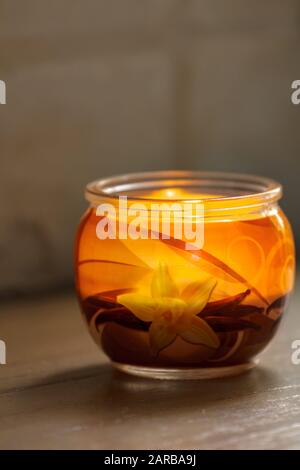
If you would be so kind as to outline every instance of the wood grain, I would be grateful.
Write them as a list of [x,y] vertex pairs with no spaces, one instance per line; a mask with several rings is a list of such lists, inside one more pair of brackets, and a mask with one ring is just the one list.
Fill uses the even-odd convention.
[[0,365],[0,449],[7,449],[238,449],[300,449],[300,367],[291,364],[291,341],[300,338],[300,327],[298,311],[300,296],[295,296],[280,331],[270,347],[261,357],[261,365],[251,372],[240,377],[198,382],[165,382],[134,378],[114,371],[103,354],[99,351],[90,338],[80,314],[75,297],[70,295],[3,304],[0,315],[0,338],[5,340],[7,345],[7,365]]

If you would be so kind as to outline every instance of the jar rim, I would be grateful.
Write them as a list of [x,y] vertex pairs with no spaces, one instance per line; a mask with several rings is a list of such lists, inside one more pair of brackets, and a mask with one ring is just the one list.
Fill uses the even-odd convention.
[[134,195],[130,195],[131,192],[138,189],[164,189],[178,187],[188,188],[192,186],[200,189],[205,188],[222,190],[226,193],[221,193],[216,196],[199,197],[191,198],[171,198],[173,202],[179,201],[188,203],[203,202],[208,210],[220,209],[221,206],[225,209],[231,206],[248,207],[273,203],[280,199],[282,195],[282,188],[281,184],[274,180],[266,177],[247,174],[227,172],[204,171],[178,171],[154,171],[135,173],[131,173],[104,178],[93,181],[87,184],[85,192],[86,199],[91,203],[97,205],[105,199],[112,201],[119,198],[120,195],[126,196],[128,201],[135,202],[151,201],[154,202],[170,202],[170,198],[156,198]]

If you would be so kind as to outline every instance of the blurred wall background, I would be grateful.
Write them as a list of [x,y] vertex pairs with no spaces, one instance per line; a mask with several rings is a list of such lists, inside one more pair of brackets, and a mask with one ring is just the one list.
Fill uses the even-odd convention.
[[12,295],[69,286],[72,281],[72,256],[74,233],[84,208],[83,189],[86,182],[104,176],[132,171],[163,169],[203,169],[251,172],[280,179],[285,187],[284,206],[293,224],[298,244],[300,240],[300,221],[298,215],[300,192],[300,108],[291,104],[291,82],[300,78],[300,0],[98,0],[0,0],[0,78],[7,84],[7,105],[0,105],[0,217],[0,295]]

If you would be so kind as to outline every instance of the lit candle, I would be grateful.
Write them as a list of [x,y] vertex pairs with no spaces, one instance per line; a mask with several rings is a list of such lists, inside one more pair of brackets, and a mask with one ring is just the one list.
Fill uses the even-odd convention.
[[[135,175],[99,181],[89,185],[86,194],[91,206],[81,222],[77,241],[76,256],[77,290],[92,336],[119,369],[139,375],[180,378],[213,377],[236,373],[254,367],[252,359],[269,343],[278,325],[293,285],[295,257],[291,228],[277,203],[282,189],[277,183],[261,178],[229,175],[179,172],[175,174],[161,173]],[[191,240],[185,228],[186,219],[195,229],[193,233],[197,237],[199,227],[204,229],[200,246],[197,239]],[[97,236],[98,223],[107,230],[101,238]],[[113,226],[113,237],[109,231],[109,221]],[[122,234],[117,229],[118,225],[123,225]],[[184,212],[189,205],[192,212]]]

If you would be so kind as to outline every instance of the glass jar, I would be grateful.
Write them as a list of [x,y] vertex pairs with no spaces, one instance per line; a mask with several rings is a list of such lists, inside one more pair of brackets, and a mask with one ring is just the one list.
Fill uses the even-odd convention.
[[253,367],[257,361],[256,357],[266,346],[276,333],[293,287],[295,259],[293,238],[290,224],[277,203],[283,193],[280,184],[266,178],[228,173],[168,171],[132,174],[99,180],[88,184],[85,195],[90,204],[80,223],[76,245],[76,286],[81,307],[91,335],[118,369],[133,374],[158,378],[209,378],[237,374]]

